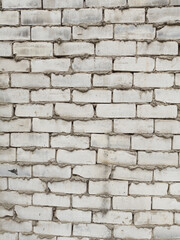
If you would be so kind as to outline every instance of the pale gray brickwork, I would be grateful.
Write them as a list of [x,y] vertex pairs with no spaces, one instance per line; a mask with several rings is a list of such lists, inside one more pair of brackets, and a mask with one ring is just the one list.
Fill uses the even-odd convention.
[[153,240],[180,240],[180,0],[0,0],[0,240]]

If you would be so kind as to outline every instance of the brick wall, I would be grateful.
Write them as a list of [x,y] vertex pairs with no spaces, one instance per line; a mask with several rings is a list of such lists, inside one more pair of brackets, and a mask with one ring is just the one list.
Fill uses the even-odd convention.
[[1,0],[0,25],[0,148],[0,240],[98,240],[109,239],[113,240],[128,239],[180,239],[180,157],[180,56],[179,52],[180,34],[180,0],[175,0]]

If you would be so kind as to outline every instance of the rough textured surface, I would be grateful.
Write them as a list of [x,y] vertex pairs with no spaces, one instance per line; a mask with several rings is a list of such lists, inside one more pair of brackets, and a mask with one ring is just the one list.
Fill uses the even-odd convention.
[[180,0],[0,0],[0,240],[79,240],[162,239],[180,239],[180,76]]

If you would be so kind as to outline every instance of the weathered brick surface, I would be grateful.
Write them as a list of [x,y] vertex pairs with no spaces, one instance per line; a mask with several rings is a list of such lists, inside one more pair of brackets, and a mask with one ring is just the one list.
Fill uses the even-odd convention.
[[0,0],[0,240],[117,240],[124,239],[129,240],[180,239],[180,32],[180,0]]

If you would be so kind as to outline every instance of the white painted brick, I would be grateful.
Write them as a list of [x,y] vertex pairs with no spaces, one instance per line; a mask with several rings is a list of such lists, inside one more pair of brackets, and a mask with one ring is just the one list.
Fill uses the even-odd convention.
[[141,42],[137,43],[137,54],[140,55],[178,55],[178,44],[175,42],[161,42],[156,41],[149,43],[145,42]]
[[171,195],[180,195],[180,183],[172,183],[174,184],[170,184],[170,186],[169,191]]
[[60,221],[65,222],[79,222],[90,223],[91,221],[91,212],[89,211],[82,211],[74,209],[70,210],[70,209],[66,210],[57,210],[56,212],[56,216]]
[[96,58],[91,57],[90,58],[86,58],[82,60],[83,59],[77,58],[75,58],[73,63],[72,66],[73,70],[76,72],[106,72],[112,70],[112,59],[103,57],[94,57]]
[[171,0],[170,3],[170,5],[178,5],[176,6],[180,5],[179,1],[177,0]]
[[96,109],[96,113],[98,117],[107,118],[118,118],[131,117],[135,117],[136,112],[135,105],[136,104],[100,104],[102,105],[98,104]]
[[28,27],[3,27],[1,28],[0,29],[0,40],[14,40],[18,41],[23,40],[30,40],[30,28]]
[[154,197],[152,203],[152,209],[168,210],[180,210],[180,202],[174,198],[164,198]]
[[135,73],[134,76],[134,86],[144,88],[161,88],[172,87],[174,84],[174,76],[173,74],[163,73]]
[[19,23],[19,12],[11,11],[1,11],[0,14],[0,25],[18,25]]
[[93,120],[91,121],[75,121],[74,124],[74,132],[87,133],[108,133],[112,131],[112,121],[110,120]]
[[131,7],[139,7],[144,6],[144,7],[148,6],[146,7],[150,6],[148,7],[155,6],[159,6],[157,7],[161,6],[165,6],[168,5],[169,1],[167,0],[162,0],[164,1],[158,0],[153,0],[149,1],[145,0],[128,0],[128,5]]
[[1,178],[0,181],[0,190],[2,191],[3,190],[7,190],[8,186],[7,185],[7,179],[5,178]]
[[[31,239],[36,240],[41,240],[41,236],[33,235],[24,235],[20,233],[19,236],[19,240],[33,240]],[[48,235],[47,238],[42,239],[45,240],[56,240],[56,237],[50,237],[50,239]]]
[[[77,240],[80,238],[77,237],[58,237],[57,240]],[[85,238],[81,238],[83,240],[89,240],[89,238],[83,237]]]
[[91,75],[87,74],[80,74],[76,73],[78,74],[68,75],[58,75],[52,74],[51,78],[52,84],[52,86],[57,87],[61,87],[76,88],[80,88],[91,87]]
[[132,195],[165,195],[167,194],[168,184],[164,183],[156,183],[152,184],[142,183],[135,184],[137,183],[132,183],[129,188],[129,193]]
[[4,42],[0,42],[0,57],[8,57],[12,56],[12,44],[10,43]]
[[66,148],[82,149],[86,149],[89,148],[89,139],[88,137],[74,136],[69,135],[63,136],[64,135],[61,135],[57,136],[51,137],[51,147]]
[[98,151],[98,155],[97,162],[102,164],[123,165],[135,165],[136,163],[136,157],[135,153],[128,152],[124,151],[117,151],[107,150],[99,149]]
[[94,53],[94,44],[90,43],[82,42],[66,42],[64,43],[58,44],[54,44],[54,52],[55,56],[59,56],[78,55],[85,55],[85,54],[89,55],[93,55]]
[[165,227],[155,227],[154,230],[154,238],[157,239],[178,239],[180,235],[180,226],[177,226],[173,225],[175,226]]
[[97,75],[95,74],[93,78],[93,86],[98,87],[112,87],[114,88],[127,87],[127,88],[132,86],[132,74],[128,73],[113,73],[109,75]]
[[1,190],[0,195],[0,203],[12,204],[13,205],[17,204],[24,205],[31,205],[31,195],[20,194],[14,191],[10,191],[9,193],[9,191],[3,192]]
[[152,230],[147,228],[137,228],[134,226],[116,226],[114,229],[114,237],[119,237],[120,235],[122,239],[131,239],[129,238],[136,239],[151,239],[152,234]]
[[117,71],[117,70],[124,71],[131,71],[138,72],[140,71],[149,72],[153,71],[154,67],[154,60],[153,58],[145,57],[137,57],[139,58],[133,57],[122,57],[120,58],[116,58],[114,62],[114,70]]
[[61,24],[61,11],[55,11],[39,10],[35,10],[33,11],[21,11],[21,24],[24,25],[56,25]]
[[45,133],[40,134],[38,133],[15,133],[11,134],[11,145],[17,147],[22,147],[20,146],[29,147],[33,147],[31,146],[38,147],[48,147],[49,145],[49,134]]
[[0,61],[0,71],[5,72],[5,71],[9,72],[13,71],[20,72],[28,72],[29,70],[29,61],[25,60],[19,61],[17,61],[13,59],[5,59],[1,58]]
[[156,70],[159,71],[179,71],[180,69],[180,57],[174,57],[172,60],[157,58],[156,63]]
[[62,20],[63,24],[74,24],[72,25],[86,24],[91,25],[100,23],[102,20],[102,9],[80,9],[78,10],[72,9],[70,10],[64,10],[63,13],[63,18]]
[[148,152],[138,152],[138,164],[140,165],[149,166],[147,165],[156,166],[178,166],[178,154],[176,153],[158,152],[146,153]]
[[51,104],[43,104],[45,105],[37,104],[25,104],[23,105],[17,105],[16,107],[15,114],[16,116],[25,117],[52,117],[53,111],[53,105]]
[[8,74],[0,74],[0,88],[5,88],[9,87],[9,78]]
[[31,179],[27,180],[29,179],[22,180],[24,179],[9,179],[9,189],[12,190],[20,191],[35,192],[44,192],[46,188],[46,183],[43,182],[37,178],[35,178]]
[[179,224],[180,222],[180,214],[179,213],[175,213],[175,223]]
[[173,137],[173,149],[180,149],[180,135],[177,135]]
[[179,103],[180,101],[180,90],[178,89],[159,89],[155,90],[155,99],[158,101],[166,102],[171,103]]
[[128,193],[128,182],[126,181],[122,181],[110,180],[108,181],[101,181],[95,182],[93,181],[89,181],[89,192],[90,194],[101,195],[127,195]]
[[115,30],[114,28],[115,35],[115,39],[128,40],[142,40],[140,39],[147,40],[145,39],[149,40],[154,39],[155,35],[155,27],[154,29],[153,25],[148,24],[144,25],[133,25],[129,24],[129,25],[122,24],[120,25],[115,25]]
[[86,6],[89,7],[103,7],[108,8],[121,7],[126,5],[126,0],[110,0],[112,1],[106,0],[97,0],[99,1],[93,0],[86,0]]
[[9,8],[13,9],[13,8],[17,9],[26,8],[40,8],[41,6],[41,1],[39,0],[22,0],[24,1],[19,0],[13,1],[15,0],[2,0],[2,7],[5,8]]
[[89,27],[85,29],[81,27],[77,26],[74,26],[73,29],[73,39],[84,39],[82,40],[91,39],[112,39],[113,37],[113,26],[111,25],[107,25],[103,26],[98,26],[100,27],[92,26],[93,27],[89,26]]
[[55,106],[55,110],[56,114],[60,116],[61,118],[72,119],[88,118],[92,118],[94,116],[94,112],[93,105],[88,104],[86,105],[80,105],[69,103],[57,103]]
[[31,74],[27,73],[29,74],[12,74],[11,77],[11,87],[29,88],[36,88],[49,87],[50,85],[50,80],[48,76],[41,74]]
[[180,169],[178,168],[168,168],[164,169],[161,170],[157,169],[154,172],[154,179],[157,181],[180,181]]
[[153,133],[153,120],[149,120],[131,119],[115,119],[114,122],[114,131],[120,133]]
[[53,56],[53,45],[51,43],[47,43],[41,42],[42,43],[30,42],[26,42],[22,43],[14,43],[13,48],[13,52],[16,56],[27,57],[48,57]]
[[51,119],[49,120],[45,119],[41,119],[35,118],[33,120],[33,128],[32,128],[34,132],[64,132],[68,132],[68,134],[71,130],[71,122],[69,122],[59,119]]
[[152,230],[147,228],[137,228],[133,226],[116,226],[114,230],[114,237],[119,237],[120,235],[122,239],[132,238],[133,239],[137,238],[138,239],[151,239],[152,234]]
[[131,211],[132,210],[150,210],[151,208],[151,198],[149,197],[135,197],[129,196],[127,197],[113,197],[113,209],[127,210]]
[[108,179],[110,175],[111,171],[111,168],[107,166],[99,165],[95,164],[97,165],[92,166],[94,165],[75,166],[73,169],[73,175],[77,175],[83,177],[83,178],[100,179]]
[[111,136],[103,134],[92,134],[91,137],[91,146],[94,147],[107,148],[124,149],[130,149],[130,137],[128,136],[121,136],[115,135],[117,136]]
[[33,26],[31,32],[32,30],[32,40],[41,41],[48,40],[46,41],[53,40],[59,40],[57,39],[66,40],[70,40],[71,36],[71,29],[68,27],[51,27]]
[[155,131],[158,133],[166,133],[179,134],[180,132],[180,122],[175,120],[156,120],[155,123]]
[[68,71],[70,64],[70,59],[65,59],[61,58],[63,59],[44,59],[46,60],[38,59],[33,59],[31,63],[32,67],[32,72],[59,72]]
[[0,149],[0,162],[14,162],[16,159],[16,149],[14,148],[9,148],[7,149]]
[[180,74],[176,74],[175,77],[175,84],[176,86],[180,86]]
[[99,56],[123,56],[121,55],[131,56],[135,55],[136,51],[136,42],[128,41],[125,42],[121,41],[102,41],[96,44],[96,54]]
[[0,233],[0,240],[8,240],[6,239],[17,240],[18,238],[18,233]]
[[124,168],[120,167],[116,167],[112,174],[111,178],[114,179],[126,180],[137,181],[152,181],[152,176],[153,172],[152,171],[148,171],[144,169],[137,168],[133,169]]
[[[15,177],[31,177],[31,167],[27,166],[22,166],[7,164],[1,164],[0,172],[0,176],[10,177],[14,178]],[[12,179],[10,180],[15,180],[13,179]],[[16,180],[18,180],[17,178]]]
[[90,90],[86,92],[82,92],[74,90],[73,93],[73,101],[76,102],[93,102],[91,103],[96,102],[100,103],[107,102],[111,102],[111,92],[108,90]]
[[78,236],[83,236],[103,238],[107,238],[111,237],[111,230],[105,226],[104,225],[94,224],[90,223],[92,224],[82,224],[74,225],[73,231],[73,235]]
[[113,93],[113,102],[133,103],[136,102],[140,103],[145,102],[151,102],[152,100],[152,91],[146,91],[134,90],[130,89],[132,90],[114,90]]
[[15,120],[5,121],[1,121],[0,119],[0,131],[3,132],[30,132],[31,126],[31,120],[29,119],[13,119]]
[[19,222],[21,223],[12,220],[10,219],[0,219],[1,230],[3,231],[16,232],[27,232],[27,233],[32,231],[32,223],[31,221],[23,222]]
[[179,29],[180,31],[180,26],[164,26],[164,27],[157,31],[157,38],[161,40],[176,40],[180,39],[180,34]]
[[55,89],[39,89],[41,90],[33,91],[31,93],[31,100],[34,102],[65,102],[70,100],[70,91],[69,89],[65,90]]
[[28,103],[29,101],[29,92],[28,90],[20,89],[8,89],[6,90],[0,90],[0,99],[1,103]]
[[10,117],[13,115],[13,110],[12,105],[0,105],[0,116],[3,117],[7,117],[5,118]]
[[83,0],[60,0],[62,1],[54,0],[43,0],[43,8],[48,8],[52,9],[61,8],[79,8],[83,7]]
[[32,162],[41,163],[50,162],[55,160],[55,150],[53,149],[49,149],[45,148],[47,149],[36,149],[32,151],[31,151],[20,149],[17,150],[17,161],[20,162]]
[[84,194],[86,192],[87,188],[87,187],[86,183],[79,181],[72,181],[66,180],[68,181],[64,181],[58,182],[48,183],[48,187],[51,191],[52,192],[60,193],[75,194]]
[[52,210],[51,208],[43,207],[45,208],[39,207],[35,207],[31,206],[25,207],[19,206],[15,206],[15,211],[17,215],[18,218],[27,220],[31,219],[29,220],[51,220],[52,218]]
[[38,221],[37,225],[34,228],[34,233],[41,234],[51,235],[55,235],[70,236],[71,234],[71,224],[69,223],[63,223],[48,221]]
[[0,217],[13,216],[13,210],[11,209],[9,210],[1,206],[0,207]]
[[116,237],[118,238],[120,235],[122,239],[151,239],[152,235],[152,230],[147,228],[137,228],[134,226],[116,226],[114,230],[114,237]]
[[70,151],[62,150],[58,150],[57,155],[57,161],[58,163],[75,164],[95,164],[96,158],[96,153],[95,151],[85,150],[78,150]]
[[62,167],[62,168],[56,165],[45,166],[43,165],[37,165],[33,166],[33,176],[37,177],[41,177],[56,178],[67,178],[67,179],[71,177],[71,168],[69,167]]
[[140,136],[132,136],[132,149],[139,150],[160,150],[165,150],[163,151],[171,150],[171,138],[164,138],[156,136],[154,136],[147,138]]
[[128,225],[132,223],[132,213],[128,212],[112,211],[108,211],[108,212],[104,214],[105,213],[99,212],[95,212],[93,215],[93,222],[98,223],[103,223],[107,224],[105,223],[116,224],[124,224]]
[[9,146],[9,134],[0,134],[0,146],[4,147]]
[[105,22],[112,23],[141,23],[145,22],[145,9],[126,9],[122,10],[116,9],[114,10],[105,10]]
[[160,22],[170,22],[172,23],[180,20],[179,15],[179,9],[178,7],[168,8],[170,7],[165,7],[163,8],[154,8],[148,9],[147,16],[148,22],[153,23]]
[[83,195],[82,197],[77,196],[73,196],[72,199],[72,206],[76,208],[89,209],[110,209],[110,198],[106,198],[93,196],[87,196]]
[[177,106],[175,105],[167,105],[169,106],[161,105],[154,106],[148,105],[138,105],[137,108],[137,116],[141,118],[176,118],[177,116]]
[[70,207],[70,197],[66,195],[67,196],[60,196],[53,194],[49,193],[51,194],[40,193],[36,193],[34,194],[33,195],[33,203],[34,205],[47,206],[65,207]]

